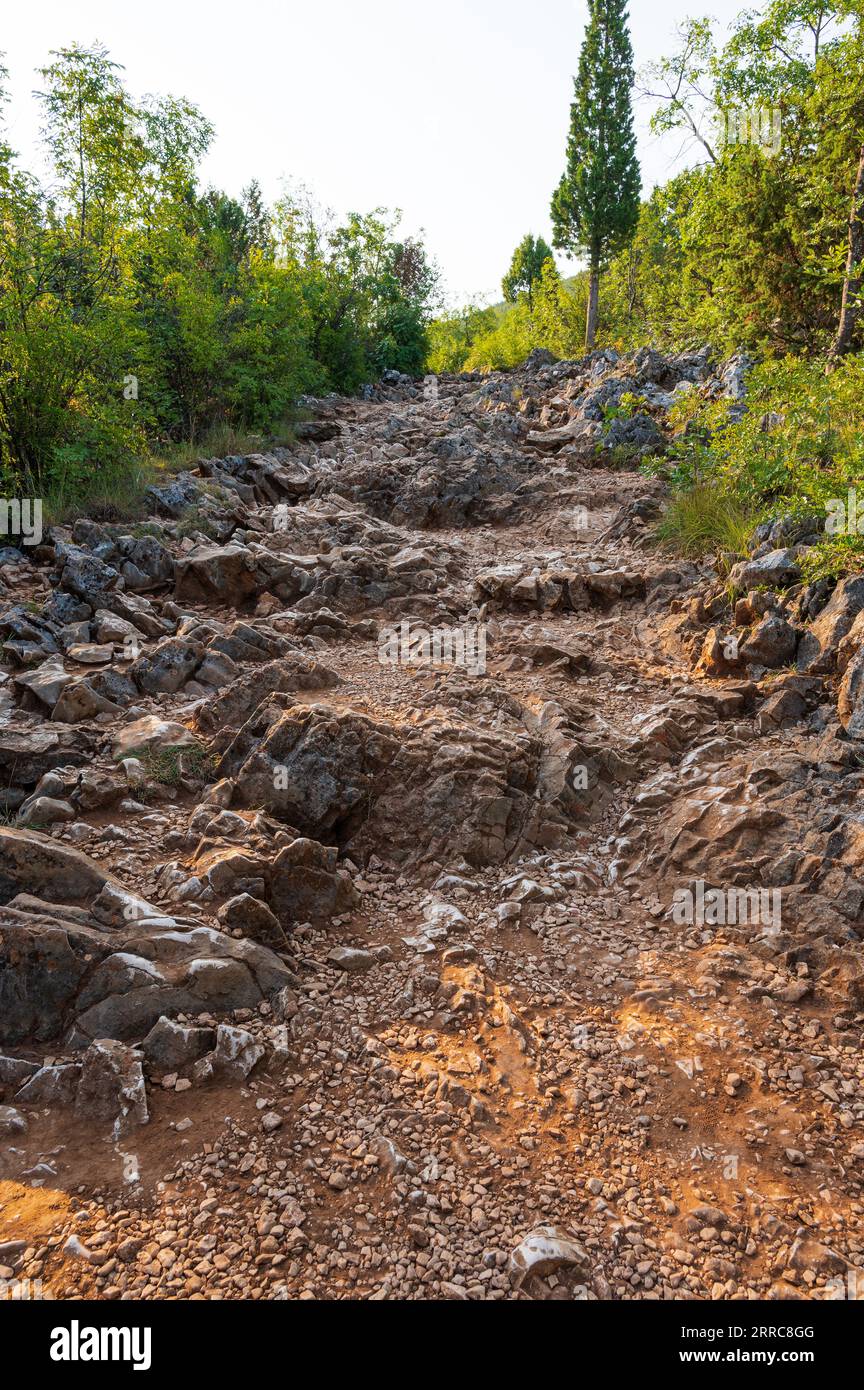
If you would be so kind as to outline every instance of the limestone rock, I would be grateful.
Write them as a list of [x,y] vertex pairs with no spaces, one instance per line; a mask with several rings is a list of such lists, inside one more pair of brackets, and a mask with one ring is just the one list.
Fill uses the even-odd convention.
[[763,586],[773,589],[787,588],[800,580],[800,569],[797,562],[797,551],[789,548],[781,548],[770,551],[761,557],[743,561],[733,567],[729,576],[729,584],[739,590],[753,589]]
[[175,598],[221,604],[226,606],[237,607],[258,592],[262,586],[255,565],[254,558],[246,547],[237,545],[201,547],[191,555],[177,561],[175,568]]
[[197,1080],[217,1079],[222,1080],[245,1080],[264,1055],[264,1048],[244,1029],[221,1023],[217,1028],[215,1048],[194,1065],[193,1074]]
[[545,1275],[563,1269],[575,1269],[586,1280],[591,1272],[591,1260],[585,1248],[564,1230],[552,1225],[540,1225],[528,1232],[510,1253],[510,1268],[518,1285],[528,1277]]
[[116,1126],[118,1133],[138,1125],[147,1124],[149,1117],[140,1053],[120,1042],[110,1039],[98,1039],[93,1042],[84,1054],[75,1102],[76,1113],[83,1118],[110,1121]]
[[0,1105],[0,1136],[13,1136],[25,1133],[27,1129],[27,1121],[24,1115],[16,1108],[5,1105]]
[[219,910],[218,917],[220,922],[231,931],[239,931],[242,935],[275,947],[285,946],[285,935],[278,919],[266,904],[246,893],[241,893],[229,899]]
[[173,1072],[182,1070],[196,1061],[215,1046],[216,1038],[215,1030],[207,1027],[194,1027],[180,1024],[162,1015],[143,1039],[140,1045],[140,1050],[151,1065],[163,1072]]

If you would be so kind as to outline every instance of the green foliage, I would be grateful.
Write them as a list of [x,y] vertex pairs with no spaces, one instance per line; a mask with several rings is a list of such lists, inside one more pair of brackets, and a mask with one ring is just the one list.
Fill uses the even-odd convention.
[[510,368],[523,361],[537,343],[534,319],[525,299],[508,311],[498,316],[493,326],[476,338],[472,344],[465,362],[466,369],[484,371]]
[[[396,237],[397,217],[352,214],[341,226],[288,202],[268,210],[254,181],[237,201],[219,190],[199,191],[196,170],[213,137],[212,126],[192,104],[180,98],[132,100],[104,47],[60,49],[41,72],[39,100],[50,180],[45,186],[17,167],[8,144],[0,148],[0,489],[43,497],[58,514],[84,499],[119,497],[118,510],[135,515],[130,494],[145,473],[147,455],[199,442],[216,428],[267,436],[283,430],[303,392],[351,391],[389,366],[420,374],[427,351],[426,327],[438,277],[419,241]],[[0,108],[6,71],[0,67]]]
[[676,452],[680,459],[700,459],[698,470],[711,476],[743,497],[759,504],[788,505],[823,513],[830,498],[844,497],[848,488],[864,477],[864,441],[860,424],[864,411],[864,354],[850,357],[833,373],[827,376],[819,363],[791,357],[758,365],[748,374],[747,410],[731,423],[727,417],[728,404],[720,401],[702,406],[692,417],[684,434],[676,442]]
[[665,346],[710,341],[720,353],[746,348],[772,355],[826,350],[836,330],[844,271],[850,203],[864,134],[864,88],[859,80],[864,58],[860,3],[840,0],[771,0],[760,13],[744,12],[734,24],[726,45],[718,48],[711,20],[691,20],[681,29],[677,51],[654,65],[643,77],[643,91],[660,103],[651,122],[657,131],[681,130],[707,162],[657,191],[641,211],[632,257],[621,257],[609,272],[618,286],[618,320],[629,342],[651,340]]
[[[675,496],[659,527],[660,538],[677,544],[688,554],[708,553],[714,546],[739,554],[749,532],[760,518],[811,518],[813,533],[822,532],[831,520],[841,519],[807,554],[804,572],[812,578],[838,574],[860,565],[864,549],[864,497],[864,353],[846,358],[827,376],[820,362],[794,358],[761,363],[749,373],[746,411],[730,419],[727,401],[706,403],[693,392],[677,407],[681,431],[674,442],[672,467],[666,460],[648,466],[670,478]],[[857,493],[862,488],[859,520]]]
[[839,578],[846,574],[860,574],[864,568],[864,536],[852,535],[828,537],[808,549],[801,558],[801,569],[804,580],[809,583],[824,579]]
[[344,226],[333,225],[331,216],[322,214],[306,195],[285,197],[274,212],[279,259],[291,272],[299,285],[310,322],[309,344],[327,389],[350,391],[387,368],[420,374],[426,361],[428,311],[436,296],[438,275],[418,240],[395,240],[398,213],[394,220],[381,208],[364,217],[352,212]]
[[587,300],[587,288],[584,275],[565,282],[559,275],[550,256],[543,263],[540,279],[535,284],[531,302],[526,294],[520,295],[514,304],[481,308],[470,305],[433,320],[428,328],[430,348],[427,360],[427,369],[434,372],[470,370],[485,371],[510,368],[520,364],[536,346],[547,348],[561,358],[577,356],[581,353]]
[[546,261],[553,261],[551,250],[542,238],[535,238],[528,232],[514,252],[509,270],[502,280],[502,289],[506,300],[511,303],[516,303],[522,293],[527,297],[529,308],[533,307],[533,298],[535,286],[540,282]]
[[475,342],[486,334],[493,332],[501,316],[501,311],[493,307],[484,308],[474,305],[468,305],[461,309],[446,313],[431,322],[428,331],[429,348],[427,358],[427,370],[437,373],[462,371],[465,367]]
[[561,358],[576,357],[581,354],[588,295],[587,275],[583,275],[566,282],[559,275],[552,261],[548,260],[544,263],[539,286],[536,292],[533,313],[534,330],[538,341],[530,346],[544,346]]
[[603,407],[603,415],[604,423],[608,424],[617,419],[629,420],[636,414],[645,410],[647,406],[645,398],[637,393],[631,392],[624,392],[616,405],[609,404]]
[[[616,233],[611,233],[599,295],[599,344],[627,350],[649,343],[670,352],[710,345],[720,357],[744,349],[767,360],[809,359],[828,350],[836,335],[849,238],[849,211],[864,135],[864,21],[860,0],[770,0],[757,11],[746,11],[733,23],[725,44],[718,41],[715,22],[696,18],[683,25],[676,48],[639,79],[642,91],[655,101],[654,130],[682,132],[702,161],[655,189],[639,208],[633,237],[616,250]],[[530,305],[522,292],[512,305],[452,315],[430,327],[430,366],[491,368],[516,365],[534,347],[547,347],[564,358],[581,356],[581,324],[589,298],[590,268],[573,279],[535,282]],[[555,212],[556,243],[591,256],[589,221],[580,201],[601,184],[591,132],[604,113],[596,100],[603,47],[597,31],[602,4],[593,5],[574,103],[574,168],[582,171],[571,185],[566,174]],[[760,437],[752,441],[765,486],[786,487],[791,441]],[[684,488],[702,466],[696,437],[672,465],[673,484]],[[815,409],[816,373],[803,369],[808,381],[803,395]],[[852,350],[864,351],[864,315],[859,315]]]

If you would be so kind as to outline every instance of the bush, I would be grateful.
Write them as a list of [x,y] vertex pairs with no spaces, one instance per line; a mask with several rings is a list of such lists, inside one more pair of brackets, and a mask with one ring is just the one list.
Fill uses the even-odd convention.
[[[823,530],[833,513],[841,520],[808,554],[805,568],[812,577],[837,574],[857,565],[864,543],[857,529],[858,517],[848,515],[847,499],[864,477],[864,354],[846,358],[828,375],[819,361],[791,358],[758,364],[748,375],[746,410],[730,414],[728,401],[706,402],[691,392],[676,409],[679,431],[670,460],[651,462],[647,471],[663,473],[673,485],[673,501],[660,526],[660,538],[678,544],[687,555],[703,554],[714,546],[740,553],[745,530],[761,518],[813,518],[813,530]],[[861,528],[864,532],[864,497],[861,493]]]

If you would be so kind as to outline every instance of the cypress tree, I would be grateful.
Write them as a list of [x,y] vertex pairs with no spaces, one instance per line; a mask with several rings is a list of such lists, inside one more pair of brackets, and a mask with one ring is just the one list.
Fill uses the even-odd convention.
[[589,0],[589,19],[581,51],[571,108],[565,172],[553,196],[551,210],[555,244],[560,250],[587,256],[590,276],[585,349],[593,349],[597,327],[600,273],[605,262],[628,243],[636,229],[640,199],[640,178],[632,116],[633,56],[628,27],[627,0]]

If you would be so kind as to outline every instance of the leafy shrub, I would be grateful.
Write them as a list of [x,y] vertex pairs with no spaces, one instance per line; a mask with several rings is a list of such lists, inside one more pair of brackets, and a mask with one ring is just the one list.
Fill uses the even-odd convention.
[[[649,463],[648,471],[663,473],[672,483],[674,498],[660,529],[662,539],[677,540],[689,555],[709,550],[715,542],[724,549],[737,551],[742,539],[741,530],[763,518],[812,518],[815,531],[823,529],[833,507],[842,513],[851,490],[864,481],[864,354],[843,359],[829,375],[819,361],[791,358],[754,366],[747,379],[746,410],[730,413],[728,401],[700,402],[687,395],[675,420],[682,428],[674,442],[671,459]],[[836,574],[856,566],[864,544],[856,529],[828,535],[808,554],[805,569],[813,577]],[[864,519],[864,492],[860,510]]]

